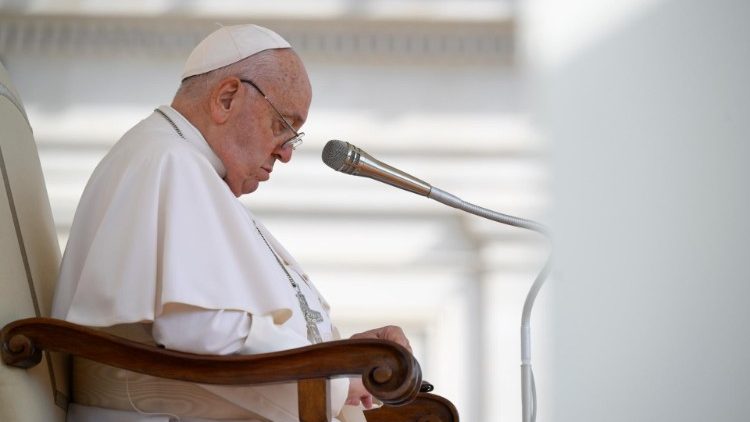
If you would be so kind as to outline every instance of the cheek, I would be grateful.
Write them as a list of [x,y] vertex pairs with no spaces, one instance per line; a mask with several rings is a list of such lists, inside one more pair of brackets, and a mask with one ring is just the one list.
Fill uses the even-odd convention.
[[260,119],[251,121],[244,121],[236,126],[235,141],[232,145],[232,154],[233,168],[236,173],[236,177],[248,177],[253,178],[256,174],[257,169],[267,162],[275,149],[276,140],[273,134],[273,129],[269,123],[265,123]]
[[265,161],[275,148],[276,139],[271,126],[258,128],[258,127],[249,128],[245,133],[243,138],[245,142],[244,147],[245,156],[249,158],[253,161]]

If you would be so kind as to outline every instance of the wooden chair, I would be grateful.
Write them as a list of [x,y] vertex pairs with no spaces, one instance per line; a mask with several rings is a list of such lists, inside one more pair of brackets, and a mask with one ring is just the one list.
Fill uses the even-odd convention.
[[74,355],[112,366],[154,376],[199,383],[233,385],[297,381],[299,397],[299,418],[301,422],[321,422],[331,420],[328,396],[328,381],[331,377],[362,375],[366,387],[386,405],[379,409],[365,412],[368,422],[447,422],[458,421],[456,410],[450,402],[432,394],[420,393],[421,371],[418,363],[407,350],[391,342],[375,340],[343,340],[275,353],[250,356],[205,356],[171,351],[131,341],[85,327],[48,317],[60,256],[50,207],[36,147],[28,119],[4,67],[0,63],[0,167],[2,179],[0,186],[0,325],[4,325],[0,339],[4,365],[0,365],[0,420],[4,422],[52,422],[64,420],[69,399],[69,356]]

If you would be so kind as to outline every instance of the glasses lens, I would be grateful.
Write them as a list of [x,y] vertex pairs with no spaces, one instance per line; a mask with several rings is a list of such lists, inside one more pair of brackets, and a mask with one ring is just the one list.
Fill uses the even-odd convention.
[[294,150],[303,143],[302,136],[303,138],[304,134],[302,131],[301,133],[299,133],[294,137],[287,141],[282,145],[282,148],[290,148]]

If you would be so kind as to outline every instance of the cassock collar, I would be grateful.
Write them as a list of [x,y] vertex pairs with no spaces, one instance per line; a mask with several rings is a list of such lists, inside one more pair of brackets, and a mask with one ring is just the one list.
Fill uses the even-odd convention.
[[167,115],[181,131],[184,139],[195,147],[200,153],[206,157],[221,178],[224,178],[226,174],[226,169],[219,157],[214,152],[198,129],[176,110],[170,106],[163,105],[157,108]]

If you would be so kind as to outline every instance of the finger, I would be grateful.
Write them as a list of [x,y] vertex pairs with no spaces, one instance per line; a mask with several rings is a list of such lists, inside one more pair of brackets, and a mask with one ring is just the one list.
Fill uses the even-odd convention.
[[373,400],[372,396],[368,394],[369,395],[363,396],[362,395],[361,401],[362,405],[367,409],[371,409],[373,406]]
[[406,336],[401,328],[397,326],[387,326],[382,329],[382,334],[385,339],[393,341],[408,349],[410,351],[412,351],[410,344]]
[[397,326],[391,325],[370,330],[352,335],[351,338],[354,339],[371,338],[382,339],[392,341],[404,347],[412,353],[412,349],[409,342],[402,329]]
[[353,406],[356,406],[360,404],[360,399],[359,399],[355,397],[350,397],[349,399],[348,397],[345,403],[345,404]]

